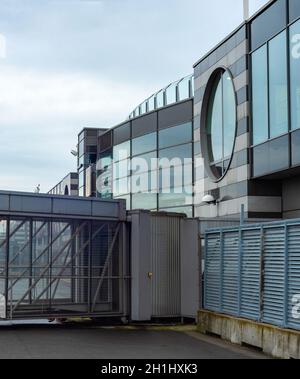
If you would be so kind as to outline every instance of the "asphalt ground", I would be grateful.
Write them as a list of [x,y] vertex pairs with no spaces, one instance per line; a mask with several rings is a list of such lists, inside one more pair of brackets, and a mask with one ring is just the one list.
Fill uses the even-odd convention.
[[75,323],[59,325],[41,321],[37,323],[0,323],[0,359],[267,359],[268,357],[256,350],[231,344],[214,337],[204,336],[198,333],[194,326],[175,326],[171,327],[163,326],[122,326],[106,327],[89,324]]

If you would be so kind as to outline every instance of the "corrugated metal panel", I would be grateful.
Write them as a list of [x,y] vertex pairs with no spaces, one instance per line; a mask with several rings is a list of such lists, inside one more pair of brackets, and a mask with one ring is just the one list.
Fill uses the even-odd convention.
[[235,315],[283,327],[288,327],[300,330],[300,220],[289,220],[264,224],[244,225],[237,227],[224,228],[207,231],[205,235],[205,282],[204,305],[206,309]]
[[300,315],[297,311],[295,307],[300,301],[300,226],[299,225],[295,226],[290,226],[288,229],[288,268],[287,272],[288,278],[288,287],[287,291],[288,297],[287,305],[288,317],[287,315],[288,326],[295,328],[300,329]]
[[260,319],[260,282],[261,260],[261,229],[254,229],[252,230],[246,230],[242,231],[241,264],[241,269],[242,273],[241,278],[241,295],[240,312],[242,317],[258,320]]
[[284,310],[285,276],[285,231],[284,227],[277,227],[275,228],[265,228],[264,233],[264,285],[263,300],[264,304],[263,311],[263,321],[269,323],[283,326],[284,322]]
[[152,228],[152,271],[153,275],[152,282],[152,316],[157,317],[180,316],[181,311],[180,274],[180,217],[168,217],[153,215],[151,219]]
[[205,279],[204,300],[205,308],[209,310],[217,311],[221,311],[221,298],[220,294],[221,288],[221,241],[220,232],[215,234],[210,234],[206,236],[205,257]]
[[233,232],[229,232],[224,234],[222,269],[222,312],[235,315],[238,314],[239,306],[238,302],[239,281],[239,234],[238,230]]

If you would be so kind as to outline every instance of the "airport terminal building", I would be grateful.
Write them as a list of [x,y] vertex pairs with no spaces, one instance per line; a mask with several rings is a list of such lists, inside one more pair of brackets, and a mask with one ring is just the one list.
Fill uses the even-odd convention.
[[[126,121],[112,128],[93,129],[85,128],[78,136],[78,188],[80,196],[91,197],[126,199],[128,210],[140,209],[168,211],[186,213],[189,217],[206,218],[237,218],[243,204],[247,219],[268,219],[295,218],[300,216],[300,176],[300,4],[299,0],[276,0],[269,2],[258,12],[240,26],[197,62],[193,66],[194,74],[173,83],[151,96],[134,109]],[[178,158],[182,161],[181,172],[172,167],[150,165],[137,175],[130,164],[131,158],[143,158],[147,163],[153,159]],[[146,183],[143,178],[156,177],[155,191],[147,185],[134,186],[137,182]],[[171,191],[164,191],[164,180],[168,169]],[[203,202],[204,195],[210,195],[211,202]],[[179,175],[181,180],[181,189],[177,186]]]

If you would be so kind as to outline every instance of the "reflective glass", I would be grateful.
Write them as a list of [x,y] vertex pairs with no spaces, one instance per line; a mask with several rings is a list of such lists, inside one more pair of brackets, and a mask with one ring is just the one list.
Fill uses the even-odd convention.
[[[131,189],[132,193],[147,192],[156,192],[157,190],[157,173],[155,172],[145,172],[147,173],[136,174],[138,175],[133,175],[131,178]],[[152,180],[154,174],[155,175],[155,179],[153,182]]]
[[140,193],[136,194],[132,194],[132,209],[146,209],[150,210],[157,209],[157,196],[156,194],[146,193]]
[[121,161],[113,164],[113,175],[114,179],[117,179],[129,176],[130,174],[130,159],[126,159],[126,160]]
[[286,8],[286,0],[277,0],[269,7],[261,13],[252,21],[251,26],[251,50],[254,50],[260,46],[279,32],[285,27],[287,22],[286,15],[287,15]]
[[288,134],[279,138],[272,140],[260,145],[253,148],[253,170],[254,176],[261,176],[286,169],[288,168],[289,164],[289,139]]
[[300,16],[300,1],[298,0],[289,0],[289,8],[290,22],[299,18]]
[[141,114],[145,114],[147,112],[146,103],[147,105],[146,101],[142,103],[140,107],[141,111]]
[[161,208],[178,206],[183,205],[188,205],[192,204],[193,199],[192,198],[192,188],[187,188],[186,190],[179,187],[180,188],[176,188],[170,193],[160,193],[159,196],[159,207]]
[[265,45],[254,53],[252,55],[252,93],[253,115],[253,144],[257,144],[263,142],[268,139],[268,85],[267,62],[267,46]]
[[223,125],[222,94],[222,81],[220,76],[219,79],[215,81],[210,100],[208,109],[207,124],[207,133],[210,150],[210,158],[211,162],[221,160],[223,155],[223,146],[222,148],[223,140]]
[[292,155],[292,165],[299,165],[300,163],[300,148],[299,150],[300,142],[300,130],[298,130],[294,132],[293,131],[291,139]]
[[[149,171],[157,168],[156,165],[155,161],[152,161],[157,158],[157,153],[158,152],[154,151],[153,152],[145,154],[140,155],[132,158],[131,163],[132,174],[133,173],[137,171],[142,172],[143,170],[144,172],[144,167],[148,167],[145,170],[145,171]],[[141,165],[139,160],[141,159],[143,160],[143,164]]]
[[288,110],[287,87],[287,70],[286,47],[286,33],[285,31],[269,42],[269,90],[270,112],[269,110],[270,118],[270,138],[275,137],[288,131]]
[[102,170],[105,171],[107,170],[110,165],[111,167],[112,161],[112,155],[109,151],[109,153],[100,154],[100,159],[98,164],[97,165],[98,170]]
[[165,104],[164,99],[164,90],[161,90],[156,96],[156,108],[159,108],[164,107]]
[[172,104],[176,102],[177,100],[177,81],[176,83],[172,83],[166,90],[166,105]]
[[125,178],[114,180],[113,185],[113,192],[114,196],[118,196],[130,193],[130,177],[125,177]]
[[185,123],[187,124],[180,125],[173,127],[161,130],[159,133],[159,148],[163,148],[166,147],[180,144],[188,142],[192,140],[192,123]]
[[193,174],[191,163],[187,165],[167,168],[163,168],[159,170],[159,188],[175,188],[181,186],[191,185],[193,181],[192,173]]
[[300,128],[300,74],[299,76],[300,70],[300,20],[291,26],[290,31],[290,71],[291,79],[290,77],[291,95],[291,117],[292,129]]
[[182,145],[170,148],[164,149],[159,151],[159,158],[166,158],[170,160],[175,159],[173,158],[178,158],[180,159],[182,164],[184,163],[184,158],[192,158],[192,144],[184,144],[186,145]]
[[148,112],[150,112],[154,110],[155,110],[155,95],[154,95],[150,97],[148,101]]
[[138,117],[140,114],[140,107],[137,107],[134,112],[135,112],[135,117]]
[[231,156],[233,147],[233,142],[235,137],[236,125],[236,111],[235,96],[234,89],[231,76],[226,71],[222,77],[223,83],[223,115],[224,121],[223,119],[224,146],[224,150],[223,155],[224,159]]
[[190,81],[190,77],[186,77],[179,82],[178,87],[178,95],[179,101],[181,101],[189,98],[190,96],[190,90],[189,85]]
[[132,156],[138,155],[149,151],[155,150],[157,147],[157,134],[155,133],[150,133],[152,134],[148,134],[141,137],[136,138],[132,140]]
[[81,157],[84,153],[84,140],[81,140],[78,146],[78,156]]
[[113,149],[113,158],[115,162],[128,158],[130,155],[130,141],[127,141],[119,145],[114,146]]

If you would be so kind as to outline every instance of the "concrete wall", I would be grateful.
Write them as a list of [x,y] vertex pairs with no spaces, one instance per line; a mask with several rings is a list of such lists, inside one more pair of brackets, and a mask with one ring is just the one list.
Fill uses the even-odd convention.
[[260,349],[267,354],[276,358],[293,359],[300,359],[300,332],[296,331],[279,328],[270,325],[233,317],[211,312],[204,310],[200,310],[198,316],[198,329],[202,334],[210,333],[215,334],[232,343],[249,345]]

